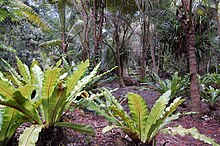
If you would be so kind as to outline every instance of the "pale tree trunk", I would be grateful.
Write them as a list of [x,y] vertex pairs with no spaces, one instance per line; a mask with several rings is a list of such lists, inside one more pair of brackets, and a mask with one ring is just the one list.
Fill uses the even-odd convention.
[[158,71],[156,63],[155,53],[153,39],[153,30],[152,28],[150,32],[149,30],[149,36],[148,43],[149,41],[151,55],[152,61],[152,69],[154,73],[158,74]]
[[146,43],[147,39],[147,30],[145,30],[149,27],[149,23],[148,25],[147,21],[145,16],[142,20],[143,21],[142,24],[143,22],[142,27],[142,36],[141,34],[142,38],[142,43],[141,58],[141,69],[140,67],[141,78],[144,78],[146,74],[146,59],[147,45],[147,41]]
[[120,37],[118,33],[119,29],[118,26],[119,28],[118,24],[114,23],[114,25],[115,31],[113,36],[115,47],[116,56],[115,54],[115,60],[117,67],[118,82],[120,87],[125,87],[125,86],[122,76],[122,68],[121,61],[120,57],[121,59],[120,51],[120,47],[121,49],[120,44]]
[[116,59],[115,57],[117,67],[118,81],[120,87],[125,87],[125,86],[122,76],[122,68],[120,58],[120,51],[119,40],[119,36],[116,36],[115,41],[115,45],[116,55]]

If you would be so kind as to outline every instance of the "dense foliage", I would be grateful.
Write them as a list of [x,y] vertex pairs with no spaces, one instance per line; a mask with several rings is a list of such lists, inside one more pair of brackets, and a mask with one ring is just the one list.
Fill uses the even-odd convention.
[[[18,127],[24,123],[31,122],[31,127],[27,128],[20,137],[19,145],[25,145],[24,142],[34,145],[40,132],[50,127],[63,126],[82,132],[94,133],[93,129],[89,126],[67,123],[62,121],[63,112],[69,109],[70,104],[83,106],[94,111],[104,117],[110,122],[114,124],[104,129],[104,131],[115,127],[120,128],[136,143],[142,142],[150,144],[159,132],[174,134],[190,134],[206,142],[215,144],[215,142],[203,135],[198,134],[198,131],[193,128],[187,130],[181,127],[163,129],[165,125],[178,118],[181,114],[173,112],[184,100],[178,96],[189,97],[191,110],[199,115],[202,111],[201,102],[209,105],[210,111],[214,113],[220,109],[220,41],[219,0],[183,0],[179,1],[175,0],[71,0],[0,0],[0,141],[4,146],[10,141]],[[117,99],[106,89],[95,89],[99,84],[116,79],[120,87],[143,84],[143,88],[150,87],[162,94],[150,111],[141,96],[133,93],[128,93],[127,97],[130,113],[126,112]],[[99,82],[99,78],[112,70],[112,72],[106,76],[106,80]],[[215,118],[219,119],[220,114],[210,114]],[[99,66],[101,75],[96,76]]]

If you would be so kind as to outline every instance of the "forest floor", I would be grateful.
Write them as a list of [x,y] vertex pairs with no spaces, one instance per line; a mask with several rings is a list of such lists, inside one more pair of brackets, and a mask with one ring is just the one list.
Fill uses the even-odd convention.
[[[108,121],[107,121],[102,117],[92,112],[86,111],[81,110],[83,109],[77,109],[73,111],[66,114],[66,121],[70,121],[76,123],[82,124],[89,125],[94,128],[96,134],[94,136],[83,134],[67,129],[66,133],[66,137],[64,141],[65,145],[70,146],[90,146],[88,145],[97,146],[117,146],[132,145],[130,139],[119,129],[114,129],[104,134],[102,132],[103,128],[108,125]],[[168,125],[169,126],[176,126],[181,125],[186,128],[190,128],[195,127],[203,134],[212,138],[218,143],[220,143],[220,121],[218,121],[212,117],[207,115],[203,116],[203,118],[197,119],[194,118],[190,115],[182,116],[182,117]],[[119,88],[118,83],[112,83],[104,85],[104,86],[112,89],[117,88],[119,89],[112,94],[116,97],[123,97],[129,92],[137,93],[143,96],[147,103],[149,108],[151,108],[160,95],[159,93],[148,89],[142,86],[128,86],[124,88]],[[157,146],[163,146],[166,142],[166,146],[207,146],[209,145],[204,143],[200,141],[195,139],[188,135],[183,137],[179,136],[173,136],[165,134],[158,134],[156,138],[157,140]],[[178,108],[178,111],[185,112],[190,111],[187,105],[185,108],[181,107]]]

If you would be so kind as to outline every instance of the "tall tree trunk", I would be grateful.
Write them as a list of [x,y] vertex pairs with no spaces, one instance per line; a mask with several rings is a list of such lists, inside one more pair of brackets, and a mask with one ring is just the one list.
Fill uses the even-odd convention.
[[[191,105],[192,111],[200,113],[201,111],[201,103],[199,91],[199,85],[197,77],[197,63],[195,43],[195,17],[194,19],[195,15],[192,11],[193,9],[193,0],[181,0],[181,4],[178,9],[176,14],[178,19],[183,27],[186,35],[186,43],[188,51],[188,55],[190,78],[190,89]],[[199,115],[195,115],[196,117]]]
[[147,39],[147,30],[146,30],[148,26],[146,25],[148,25],[147,22],[145,15],[144,18],[141,20],[143,21],[142,24],[143,22],[142,27],[142,44],[141,59],[141,67],[140,71],[141,75],[141,78],[144,78],[146,74],[146,59],[147,45],[147,41],[146,43]]
[[195,112],[201,112],[201,103],[199,91],[199,85],[197,77],[197,62],[195,52],[196,51],[195,44],[195,34],[194,29],[193,31],[189,32],[191,31],[186,32],[186,37],[188,52],[189,57],[189,61],[190,79],[190,91],[191,101],[192,111]]
[[219,1],[216,1],[216,3],[215,7],[217,11],[216,18],[217,25],[218,31],[218,35],[220,38],[220,25],[218,12],[219,8],[218,10]]
[[82,47],[83,51],[82,49],[83,55],[82,57],[83,61],[84,61],[90,58],[90,52],[89,39],[88,34],[89,36],[88,21],[88,14],[84,6],[84,4],[82,0],[80,0],[80,3],[82,8],[82,12],[84,23],[84,39],[82,43],[83,43],[82,45],[83,49]]
[[95,66],[99,61],[99,57],[100,43],[102,39],[102,31],[104,19],[104,15],[105,3],[101,1],[99,2],[96,0],[94,0],[93,7],[93,14],[94,36],[94,53],[95,57],[94,64]]
[[153,39],[153,29],[150,29],[152,30],[148,32],[149,34],[148,43],[149,41],[151,55],[152,61],[152,69],[154,73],[158,74],[158,72],[156,62],[155,53]]
[[125,87],[125,86],[122,76],[122,68],[120,58],[120,48],[118,44],[120,42],[116,42],[116,49],[115,47],[116,53],[116,59],[115,57],[116,61],[117,69],[118,78],[118,82],[120,87]]
[[123,81],[122,74],[122,68],[121,61],[120,57],[121,59],[120,50],[120,38],[118,32],[118,26],[119,25],[115,24],[115,28],[116,28],[114,35],[114,39],[115,47],[116,54],[115,58],[116,56],[115,60],[117,67],[118,82],[120,87],[125,87],[125,85]]

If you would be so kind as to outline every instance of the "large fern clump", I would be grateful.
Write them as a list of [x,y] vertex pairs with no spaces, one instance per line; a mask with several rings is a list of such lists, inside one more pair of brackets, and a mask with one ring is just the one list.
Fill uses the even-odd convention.
[[65,122],[61,122],[60,120],[65,110],[67,110],[71,103],[83,92],[83,88],[90,82],[95,79],[96,79],[102,75],[96,76],[100,63],[87,75],[85,74],[89,65],[89,61],[82,62],[76,67],[74,71],[65,70],[60,67],[62,62],[61,60],[59,61],[53,66],[43,71],[39,66],[37,61],[33,61],[30,68],[26,64],[22,63],[20,59],[17,57],[18,72],[13,68],[6,62],[4,61],[8,69],[9,74],[0,73],[0,120],[0,145],[6,145],[17,129],[22,123],[27,122],[31,122],[33,125],[28,128],[26,128],[19,138],[19,145],[26,145],[30,146],[35,144],[38,139],[39,132],[43,129],[54,127],[64,127],[71,128],[76,131],[92,134],[94,133],[93,129],[87,125],[83,125]]
[[[111,92],[106,89],[104,89],[101,94],[97,94],[92,97],[82,100],[82,104],[88,108],[88,109],[96,111],[99,114],[107,119],[107,120],[113,124],[104,128],[103,131],[104,133],[114,128],[119,128],[123,130],[132,140],[135,144],[142,143],[151,145],[156,137],[157,134],[161,132],[175,135],[178,134],[182,135],[191,134],[194,138],[198,139],[215,146],[219,146],[213,139],[209,138],[204,135],[199,133],[197,129],[193,128],[189,129],[186,129],[181,126],[176,127],[172,128],[165,128],[170,122],[179,118],[181,114],[179,113],[174,113],[179,105],[185,100],[180,97],[176,98],[170,102],[171,91],[169,90],[162,95],[156,102],[150,112],[144,99],[140,95],[132,93],[128,93],[127,96],[130,113],[127,113],[121,105],[111,93]],[[104,96],[104,99],[98,97],[101,97]]]

